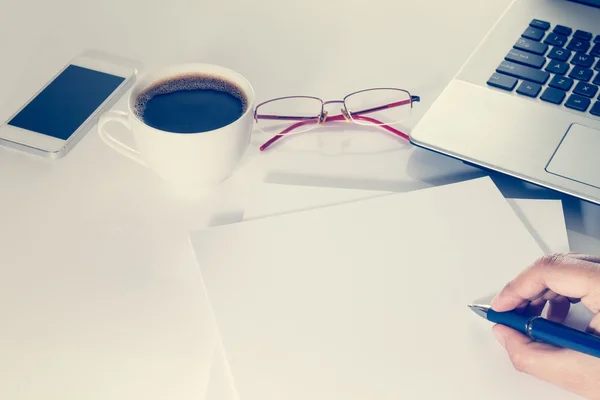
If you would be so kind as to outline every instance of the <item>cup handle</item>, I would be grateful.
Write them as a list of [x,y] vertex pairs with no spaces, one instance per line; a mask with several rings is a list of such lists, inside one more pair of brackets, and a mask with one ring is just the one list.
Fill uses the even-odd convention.
[[124,144],[113,137],[104,127],[110,122],[117,122],[123,124],[131,133],[131,128],[128,117],[128,113],[126,112],[116,110],[112,110],[105,113],[100,116],[98,124],[98,131],[101,138],[107,145],[122,155],[146,167],[148,167],[145,161],[142,160],[138,151]]

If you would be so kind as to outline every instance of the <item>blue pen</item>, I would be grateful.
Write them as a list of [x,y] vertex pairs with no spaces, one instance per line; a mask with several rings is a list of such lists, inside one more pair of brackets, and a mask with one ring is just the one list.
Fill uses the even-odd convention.
[[496,312],[488,306],[480,305],[469,305],[472,311],[489,321],[510,327],[528,336],[534,340],[558,347],[570,349],[576,351],[600,358],[600,337],[580,331],[538,316],[530,316],[524,315],[515,311],[501,312]]

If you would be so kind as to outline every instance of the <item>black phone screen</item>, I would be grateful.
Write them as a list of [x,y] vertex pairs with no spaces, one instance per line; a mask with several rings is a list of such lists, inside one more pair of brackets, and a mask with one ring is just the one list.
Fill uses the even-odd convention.
[[114,91],[121,85],[125,78],[74,65],[69,65],[47,86],[34,98],[15,116],[9,121],[8,125],[25,129],[60,139],[67,140]]

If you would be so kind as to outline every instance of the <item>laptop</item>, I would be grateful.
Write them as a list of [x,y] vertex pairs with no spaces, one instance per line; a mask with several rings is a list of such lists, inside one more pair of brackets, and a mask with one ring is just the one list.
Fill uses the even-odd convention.
[[411,141],[417,146],[456,158],[479,167],[499,172],[600,205],[600,0],[514,0],[467,61],[411,133]]

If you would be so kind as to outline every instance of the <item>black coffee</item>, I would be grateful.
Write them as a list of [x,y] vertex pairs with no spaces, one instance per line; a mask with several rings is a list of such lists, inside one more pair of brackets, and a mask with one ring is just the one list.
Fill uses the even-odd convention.
[[208,75],[196,74],[181,75],[158,82],[147,89],[137,97],[134,109],[135,114],[148,125],[161,130],[177,133],[192,133],[205,132],[226,126],[240,118],[247,109],[247,100],[242,89],[234,83],[221,78]]

